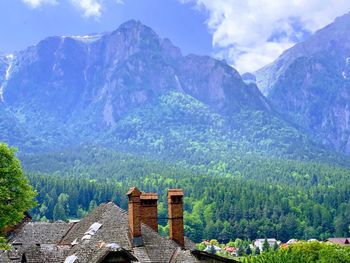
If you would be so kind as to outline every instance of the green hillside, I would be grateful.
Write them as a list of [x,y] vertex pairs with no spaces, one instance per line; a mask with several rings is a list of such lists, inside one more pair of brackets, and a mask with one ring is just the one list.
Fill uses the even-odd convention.
[[[291,238],[317,238],[324,239],[331,236],[342,236],[347,234],[350,223],[350,184],[349,180],[350,170],[336,166],[323,165],[318,163],[282,160],[251,155],[229,156],[218,161],[208,159],[206,163],[201,165],[193,165],[187,162],[179,162],[175,164],[91,146],[53,154],[21,156],[26,171],[35,189],[39,192],[38,200],[41,205],[33,211],[35,219],[60,219],[80,217],[97,204],[109,200],[113,200],[126,209],[126,193],[129,187],[134,185],[145,191],[154,191],[160,194],[159,217],[166,218],[166,188],[179,187],[185,189],[185,210],[186,234],[196,242],[206,238],[217,238],[223,242],[236,237],[253,239],[272,236],[285,241]],[[160,223],[165,226],[167,222],[161,219]],[[168,227],[161,227],[161,232],[166,231]],[[64,207],[63,213],[60,207]]]

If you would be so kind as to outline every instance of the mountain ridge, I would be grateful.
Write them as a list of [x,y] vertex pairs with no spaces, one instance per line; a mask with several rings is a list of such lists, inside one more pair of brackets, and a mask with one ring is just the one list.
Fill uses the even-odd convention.
[[350,12],[336,19],[333,23],[318,31],[303,42],[298,44],[286,51],[273,63],[264,67],[256,72],[257,84],[275,108],[293,121],[308,130],[310,134],[318,138],[326,145],[333,147],[337,150],[349,154],[350,152],[350,84],[348,76],[350,71],[350,38],[348,33],[350,26]]
[[[26,151],[47,151],[87,143],[99,143],[113,147],[129,147],[159,154],[179,154],[187,157],[193,151],[204,154],[209,151],[215,151],[219,155],[231,151],[237,152],[254,151],[303,159],[322,158],[328,155],[328,150],[297,128],[286,121],[263,95],[254,83],[246,83],[235,69],[224,62],[207,56],[199,56],[192,54],[183,56],[180,49],[172,44],[169,39],[161,38],[150,28],[135,20],[131,20],[121,25],[117,30],[104,34],[95,34],[91,36],[55,37],[48,37],[37,44],[15,54],[12,63],[10,75],[4,83],[3,106],[6,113],[0,116],[0,128],[5,135],[1,139]],[[19,136],[10,138],[14,128]]]

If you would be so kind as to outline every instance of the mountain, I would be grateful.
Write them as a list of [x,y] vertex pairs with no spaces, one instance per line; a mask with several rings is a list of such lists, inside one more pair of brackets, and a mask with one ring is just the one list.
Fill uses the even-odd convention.
[[82,36],[49,37],[35,45],[9,56],[2,56],[0,63],[0,85],[3,91],[0,104],[0,140],[20,148],[18,155],[33,186],[37,191],[39,206],[32,211],[34,220],[55,219],[54,211],[64,194],[67,204],[66,217],[79,218],[97,203],[113,200],[126,207],[125,188],[133,184],[159,194],[160,231],[165,232],[166,218],[166,189],[180,187],[186,190],[185,211],[186,235],[197,241],[216,238],[227,242],[236,237],[250,239],[273,236],[284,241],[294,238],[303,239],[316,238],[325,239],[331,236],[345,236],[350,225],[349,208],[349,159],[325,147],[305,128],[288,119],[288,113],[281,113],[278,104],[273,104],[257,88],[254,74],[245,74],[242,78],[237,71],[222,61],[207,56],[185,55],[167,39],[162,39],[150,28],[136,21],[128,21],[111,33]]
[[4,113],[0,115],[1,140],[17,146],[24,151],[50,151],[87,143],[91,143],[140,152],[151,152],[161,155],[171,155],[172,157],[189,158],[195,154],[203,156],[216,153],[218,157],[229,152],[244,153],[255,152],[304,159],[337,159],[326,149],[313,140],[295,125],[291,124],[275,111],[253,82],[243,81],[238,72],[226,63],[207,56],[188,55],[183,57],[179,48],[175,47],[170,40],[161,38],[150,28],[137,21],[132,20],[123,24],[113,32],[99,35],[48,37],[37,44],[3,59],[2,69],[2,105]]
[[350,153],[350,33],[350,13],[336,19],[333,23],[318,31],[303,42],[298,44],[286,51],[274,62],[255,72],[257,84],[277,110],[287,115],[290,119],[310,132],[313,136],[318,138],[326,145],[332,146],[337,150],[346,153]]

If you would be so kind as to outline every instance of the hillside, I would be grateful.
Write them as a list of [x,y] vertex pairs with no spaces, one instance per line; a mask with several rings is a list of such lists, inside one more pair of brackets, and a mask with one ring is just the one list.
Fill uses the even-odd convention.
[[162,39],[150,28],[136,21],[131,20],[123,24],[115,31],[100,35],[61,37],[50,37],[31,47],[3,59],[2,84],[3,100],[0,106],[3,112],[0,116],[0,139],[18,147],[24,152],[45,152],[91,143],[126,151],[155,154],[159,157],[182,159],[190,158],[194,151],[204,155],[208,152],[216,152],[218,157],[230,153],[252,152],[289,158],[344,163],[348,162],[341,156],[333,153],[312,138],[299,127],[291,123],[275,111],[271,105],[254,84],[244,82],[238,72],[224,62],[205,56],[189,55],[183,56],[179,48],[175,47],[168,39]]
[[[186,193],[185,208],[186,234],[196,241],[206,238],[217,238],[227,242],[231,237],[251,238],[273,236],[284,241],[290,238],[321,238],[346,234],[350,220],[347,212],[349,196],[349,159],[322,145],[320,137],[312,135],[307,127],[290,120],[289,113],[284,112],[261,93],[253,81],[254,75],[244,75],[244,81],[237,71],[224,62],[205,56],[185,55],[167,39],[162,39],[150,28],[136,21],[130,21],[121,25],[116,31],[99,35],[46,38],[36,45],[0,60],[2,99],[0,103],[0,140],[20,148],[19,156],[34,188],[38,191],[38,207],[31,212],[36,220],[79,218],[98,204],[111,199],[125,208],[126,204],[125,193],[130,185],[135,185],[146,191],[157,191],[160,195],[159,213],[161,218],[166,217],[166,203],[165,188],[183,187]],[[160,230],[164,234],[167,230],[166,221],[162,220]],[[57,213],[57,204],[66,208],[62,213]]]
[[336,19],[333,23],[318,31],[303,42],[298,44],[286,51],[274,62],[255,72],[258,85],[276,109],[286,115],[294,122],[303,127],[325,144],[337,150],[348,154],[350,150],[350,114],[349,110],[350,104],[350,95],[349,91],[350,85],[349,73],[350,67],[349,61],[350,45],[349,29],[350,25],[350,13]]
[[[49,154],[21,156],[24,167],[34,187],[38,192],[38,200],[40,204],[32,213],[35,219],[55,219],[80,217],[95,205],[112,199],[119,205],[126,209],[127,203],[125,193],[132,184],[145,190],[159,193],[158,213],[160,218],[167,218],[167,201],[166,188],[179,187],[185,189],[185,229],[186,235],[196,241],[214,238],[226,242],[237,237],[247,239],[252,239],[271,236],[286,242],[289,238],[307,239],[314,238],[325,239],[331,236],[343,236],[347,234],[350,223],[349,210],[349,170],[341,167],[309,162],[290,161],[251,155],[227,156],[216,162],[214,154],[208,157],[207,162],[196,165],[181,162],[173,163],[151,159],[146,156],[138,156],[92,146],[67,150]],[[59,203],[67,208],[64,215],[57,214],[54,207]],[[161,233],[167,232],[166,220],[159,220]],[[66,199],[63,205],[58,199]],[[67,198],[58,197],[67,194]]]

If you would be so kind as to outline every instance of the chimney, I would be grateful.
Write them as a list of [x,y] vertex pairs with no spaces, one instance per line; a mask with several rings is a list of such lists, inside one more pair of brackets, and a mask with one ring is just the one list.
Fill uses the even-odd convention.
[[168,192],[168,210],[170,239],[174,240],[176,242],[182,247],[184,247],[184,235],[183,212],[183,194],[184,196],[182,189],[169,189]]
[[129,227],[130,235],[132,239],[132,244],[135,246],[142,246],[143,244],[141,232],[141,218],[140,211],[141,213],[140,204],[140,200],[141,192],[135,187],[131,187],[127,193],[128,199],[128,215]]
[[152,228],[154,231],[158,232],[158,218],[157,207],[158,195],[155,193],[142,193],[140,197],[141,201],[141,222],[145,224]]

